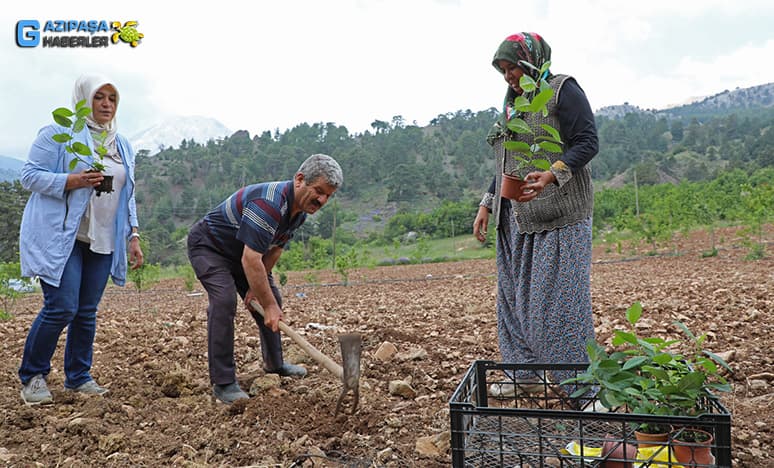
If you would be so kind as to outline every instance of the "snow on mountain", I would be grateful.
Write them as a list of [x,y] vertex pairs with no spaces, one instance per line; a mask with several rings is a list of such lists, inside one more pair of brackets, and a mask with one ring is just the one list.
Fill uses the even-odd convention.
[[192,139],[196,142],[202,144],[210,140],[229,136],[232,132],[217,120],[211,118],[196,116],[175,116],[167,119],[139,132],[129,139],[135,152],[142,150],[148,150],[151,155],[157,154],[163,148],[178,148],[183,139],[188,140]]

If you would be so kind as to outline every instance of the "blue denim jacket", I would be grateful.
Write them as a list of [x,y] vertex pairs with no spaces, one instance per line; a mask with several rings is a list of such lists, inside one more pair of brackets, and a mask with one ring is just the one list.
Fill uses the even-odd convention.
[[[20,256],[22,277],[38,277],[50,285],[58,287],[67,261],[74,246],[79,225],[93,193],[94,188],[82,188],[65,191],[67,176],[70,172],[78,173],[88,168],[80,161],[71,172],[68,165],[75,156],[65,151],[65,145],[54,141],[51,136],[70,130],[53,124],[40,130],[31,148],[28,159],[21,171],[21,182],[24,188],[32,192],[24,210],[20,232]],[[128,141],[122,135],[117,135],[116,141],[127,175],[126,182],[120,194],[120,199],[116,215],[116,236],[111,269],[111,277],[114,283],[120,286],[125,284],[127,269],[127,242],[133,226],[138,226],[134,193],[134,175],[135,155]],[[96,154],[94,142],[87,128],[73,136],[73,141],[84,143]],[[90,156],[81,157],[90,161]]]

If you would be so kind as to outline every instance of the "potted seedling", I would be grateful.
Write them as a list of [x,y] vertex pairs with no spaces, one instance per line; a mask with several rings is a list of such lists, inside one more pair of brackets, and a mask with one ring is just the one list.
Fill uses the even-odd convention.
[[[592,340],[586,345],[590,363],[586,371],[561,384],[574,383],[581,385],[570,397],[578,398],[596,389],[599,401],[611,411],[622,409],[630,413],[667,416],[696,416],[705,411],[702,404],[709,399],[715,399],[714,392],[726,392],[731,390],[730,385],[720,374],[720,367],[730,369],[723,359],[702,347],[707,335],[696,336],[681,322],[673,322],[689,340],[667,340],[657,337],[640,337],[635,327],[642,314],[642,306],[638,301],[625,312],[630,330],[615,330],[612,342],[614,351],[608,355],[605,347]],[[640,424],[636,432],[664,432],[663,440],[657,444],[664,445],[672,438],[674,447],[685,439],[690,439],[690,456],[697,460],[695,439],[707,439],[707,444],[711,443],[711,434],[691,428],[682,427],[674,428],[671,434],[669,424]],[[669,350],[680,343],[691,348],[691,354],[682,354]],[[675,449],[676,458],[680,456]]]
[[[520,140],[507,140],[502,144],[505,149],[512,152],[516,163],[515,168],[509,168],[508,172],[503,171],[501,185],[501,196],[511,199],[517,199],[523,194],[524,176],[528,173],[537,169],[545,171],[550,170],[551,162],[546,158],[541,156],[545,153],[562,153],[562,143],[558,130],[547,124],[540,124],[538,129],[528,123],[531,114],[537,114],[548,115],[547,104],[554,95],[554,91],[546,80],[551,62],[546,61],[540,69],[523,60],[520,64],[535,71],[540,78],[537,81],[527,74],[523,74],[520,79],[519,86],[523,90],[523,94],[516,97],[513,102],[514,108],[520,115],[507,121],[507,127],[511,132],[525,136]],[[534,94],[531,100],[525,94]]]
[[103,173],[103,181],[95,188],[97,197],[102,193],[108,193],[113,191],[112,184],[114,176],[104,174],[105,168],[103,158],[107,151],[103,143],[108,133],[104,131],[94,139],[98,144],[96,150],[97,156],[93,155],[89,146],[78,141],[73,141],[73,135],[81,132],[86,127],[86,118],[92,111],[85,99],[78,102],[74,110],[64,107],[57,108],[52,113],[55,122],[71,131],[56,134],[52,136],[53,140],[64,145],[67,152],[73,155],[73,159],[69,162],[69,170],[73,171],[79,161],[88,166],[87,172],[96,172]]

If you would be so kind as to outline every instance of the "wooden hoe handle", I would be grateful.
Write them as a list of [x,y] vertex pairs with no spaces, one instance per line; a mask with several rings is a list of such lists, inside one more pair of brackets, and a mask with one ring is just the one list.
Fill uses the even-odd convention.
[[[304,338],[291,328],[284,322],[279,320],[279,329],[288,336],[311,357],[339,379],[343,379],[343,368],[329,357],[318,350]],[[264,318],[264,311],[260,304],[255,299],[250,302],[251,307]]]

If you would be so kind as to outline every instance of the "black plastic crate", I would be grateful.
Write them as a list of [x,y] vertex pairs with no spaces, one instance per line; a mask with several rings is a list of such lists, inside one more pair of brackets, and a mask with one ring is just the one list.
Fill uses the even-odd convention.
[[[714,464],[690,464],[699,467],[731,467],[731,414],[716,398],[700,402],[704,413],[695,417],[656,416],[591,410],[602,405],[593,398],[571,399],[553,379],[552,371],[568,371],[576,376],[588,367],[584,364],[511,364],[480,360],[473,363],[452,396],[450,402],[452,466],[457,467],[600,467],[613,466],[667,468],[684,467],[674,457],[671,440],[655,447],[638,449],[633,431],[643,423],[671,425],[675,428],[689,427],[701,429],[713,435],[711,447],[715,460]],[[516,387],[513,395],[493,397],[488,392],[492,384],[510,384]],[[514,381],[513,371],[529,371],[537,382],[529,385]]]

